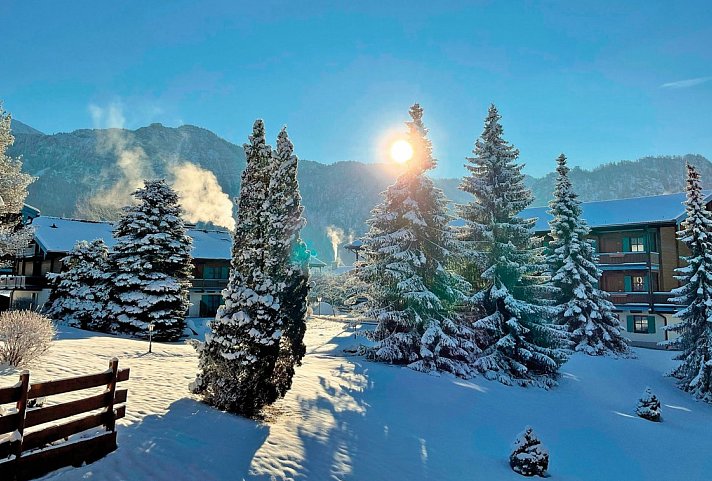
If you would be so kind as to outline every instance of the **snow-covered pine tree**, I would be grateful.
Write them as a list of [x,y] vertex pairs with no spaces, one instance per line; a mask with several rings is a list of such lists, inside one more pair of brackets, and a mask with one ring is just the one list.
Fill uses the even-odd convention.
[[547,259],[558,310],[556,323],[566,327],[571,336],[569,340],[571,346],[577,351],[592,355],[630,355],[627,340],[623,337],[621,324],[606,293],[597,287],[601,274],[595,263],[595,254],[593,246],[587,239],[590,230],[582,215],[580,203],[568,177],[569,171],[565,155],[561,154],[557,159],[557,178],[553,199],[550,204],[552,219],[549,223],[551,239],[547,249]]
[[48,275],[52,283],[52,289],[48,302],[47,315],[57,320],[62,320],[73,326],[91,330],[106,331],[107,327],[104,311],[108,298],[107,274],[108,270],[108,248],[102,239],[92,241],[79,241],[62,261],[63,267],[61,273]]
[[534,433],[531,427],[527,426],[523,432],[519,434],[514,444],[514,450],[510,456],[510,466],[516,472],[524,476],[539,476],[544,477],[548,468],[549,462],[549,455],[548,451]]
[[369,335],[377,342],[367,353],[369,357],[381,361],[402,364],[423,372],[446,371],[462,377],[468,377],[472,374],[471,365],[477,352],[474,331],[453,311],[456,304],[464,301],[470,286],[463,278],[448,271],[445,266],[459,247],[449,223],[452,219],[448,212],[448,202],[441,190],[437,189],[426,173],[435,166],[431,144],[422,120],[423,109],[416,103],[410,109],[411,121],[407,122],[408,140],[414,152],[405,172],[384,192],[384,201],[372,211],[372,217],[368,222],[370,229],[364,239],[366,264],[361,271],[362,278],[374,286],[377,326]]
[[277,284],[269,275],[275,263],[269,258],[273,247],[279,242],[269,224],[270,217],[263,212],[269,198],[270,170],[273,165],[271,147],[266,144],[263,120],[257,120],[245,149],[247,165],[242,174],[236,225],[233,239],[232,262],[229,282],[223,293],[225,304],[219,308],[215,320],[210,323],[212,333],[206,335],[205,343],[199,347],[200,361],[200,372],[191,387],[194,392],[202,394],[205,401],[213,406],[249,417],[257,416],[263,407],[274,402],[280,394],[272,379],[279,352],[282,329]]
[[125,207],[123,215],[115,227],[114,234],[117,242],[109,257],[111,274],[109,278],[110,300],[107,305],[107,314],[117,330],[141,337],[147,337],[149,323],[154,325],[153,339],[164,341],[175,341],[183,335],[186,312],[189,306],[188,291],[192,277],[192,240],[187,234],[176,192],[163,180],[145,181],[145,186],[133,193],[139,203]]
[[468,158],[470,175],[464,178],[460,188],[476,197],[470,204],[459,206],[459,213],[466,223],[462,231],[463,239],[469,248],[469,256],[474,267],[467,270],[479,271],[484,287],[475,297],[485,315],[474,323],[475,329],[484,334],[483,351],[474,366],[489,379],[496,379],[505,384],[535,385],[546,387],[553,385],[559,367],[566,359],[565,353],[559,349],[561,331],[546,324],[553,310],[532,302],[535,298],[544,296],[546,290],[540,274],[547,269],[540,249],[534,248],[532,244],[534,219],[522,219],[517,215],[533,201],[531,192],[524,186],[523,165],[517,164],[518,150],[502,138],[503,131],[497,109],[493,104],[489,109],[482,135],[476,142],[472,158]]
[[656,422],[661,422],[661,404],[658,398],[652,391],[650,387],[646,387],[644,394],[638,401],[636,409],[636,413],[639,417]]
[[707,402],[712,402],[712,215],[706,208],[699,173],[695,167],[688,164],[686,189],[687,197],[685,204],[687,217],[682,223],[682,228],[678,233],[678,239],[688,247],[690,254],[683,258],[688,265],[676,270],[678,279],[683,284],[671,292],[675,297],[669,301],[684,307],[675,314],[682,322],[669,325],[666,330],[681,334],[676,338],[660,344],[681,349],[682,353],[676,358],[684,362],[671,372],[672,376],[678,379],[678,387]]
[[17,253],[26,247],[32,239],[33,229],[22,224],[22,209],[28,193],[27,188],[35,179],[31,176],[21,171],[23,162],[18,158],[12,158],[7,155],[7,150],[14,142],[14,137],[11,133],[11,115],[5,112],[0,102],[0,265],[6,265],[12,261]]
[[280,396],[284,396],[291,386],[295,368],[301,361],[306,352],[306,347],[303,340],[306,330],[307,296],[309,292],[309,272],[308,265],[310,254],[299,235],[306,222],[302,215],[303,211],[297,178],[298,158],[293,153],[293,145],[288,136],[286,128],[282,128],[277,139],[277,148],[272,157],[273,165],[269,188],[269,200],[263,211],[268,217],[267,221],[276,233],[272,236],[275,242],[271,247],[271,274],[278,287],[279,313],[283,332],[280,341],[279,354],[272,377],[272,381]]

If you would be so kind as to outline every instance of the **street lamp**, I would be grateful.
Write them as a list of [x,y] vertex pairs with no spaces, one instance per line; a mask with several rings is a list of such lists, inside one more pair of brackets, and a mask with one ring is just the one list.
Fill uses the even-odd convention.
[[318,314],[320,317],[321,313],[321,304],[322,298],[321,296],[317,296],[318,310]]
[[149,323],[148,327],[149,335],[149,348],[148,353],[151,353],[152,351],[152,336],[154,329],[154,325],[153,323]]

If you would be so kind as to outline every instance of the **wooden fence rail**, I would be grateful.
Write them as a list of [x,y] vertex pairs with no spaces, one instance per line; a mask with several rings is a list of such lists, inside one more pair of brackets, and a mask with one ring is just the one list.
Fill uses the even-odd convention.
[[[108,370],[100,373],[52,381],[30,384],[30,374],[27,370],[21,373],[19,382],[13,386],[0,389],[0,405],[15,403],[15,408],[5,409],[4,415],[0,415],[0,480],[26,480],[35,478],[66,466],[79,466],[99,459],[117,448],[116,440],[115,421],[125,416],[126,389],[117,389],[117,383],[129,380],[130,369],[118,369],[118,358],[110,361]],[[105,386],[104,392],[79,399],[35,408],[30,407],[30,400],[67,393]],[[25,429],[50,423],[45,427],[25,433]],[[97,410],[101,411],[77,418],[78,415]],[[101,427],[103,432],[86,432]]]

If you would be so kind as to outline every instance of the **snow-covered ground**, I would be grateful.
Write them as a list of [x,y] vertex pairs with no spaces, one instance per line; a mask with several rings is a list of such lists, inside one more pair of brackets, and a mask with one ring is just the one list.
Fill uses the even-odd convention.
[[[513,439],[529,423],[550,450],[552,480],[706,480],[712,472],[711,406],[696,402],[661,374],[673,365],[671,352],[637,349],[638,359],[624,360],[575,356],[564,366],[560,386],[550,391],[505,386],[479,378],[470,381],[425,375],[403,368],[369,362],[360,357],[346,355],[342,350],[359,342],[344,323],[325,318],[310,319],[307,335],[308,353],[287,397],[274,405],[266,422],[254,422],[215,410],[198,402],[186,389],[196,372],[197,360],[193,349],[185,345],[154,344],[152,354],[146,354],[147,342],[98,335],[63,327],[51,353],[32,371],[34,381],[104,370],[112,356],[120,357],[120,366],[132,368],[126,418],[119,423],[119,450],[89,466],[58,471],[45,478],[56,481],[83,480],[171,481],[196,480],[376,480],[524,480],[509,469],[507,461]],[[634,417],[635,402],[648,384],[663,402],[663,423],[657,424]],[[15,383],[15,373],[0,374],[0,386]]]

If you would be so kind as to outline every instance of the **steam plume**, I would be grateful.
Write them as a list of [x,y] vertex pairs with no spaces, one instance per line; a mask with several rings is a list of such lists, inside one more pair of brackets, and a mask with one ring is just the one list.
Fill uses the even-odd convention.
[[214,173],[191,163],[186,162],[170,166],[173,187],[179,194],[185,219],[190,222],[211,222],[216,225],[225,227],[232,230],[235,226],[235,221],[232,215],[233,205],[228,195],[223,192]]
[[327,236],[331,242],[333,254],[333,260],[338,264],[340,260],[338,252],[339,245],[343,242],[344,236],[344,232],[341,228],[331,225],[326,227]]

